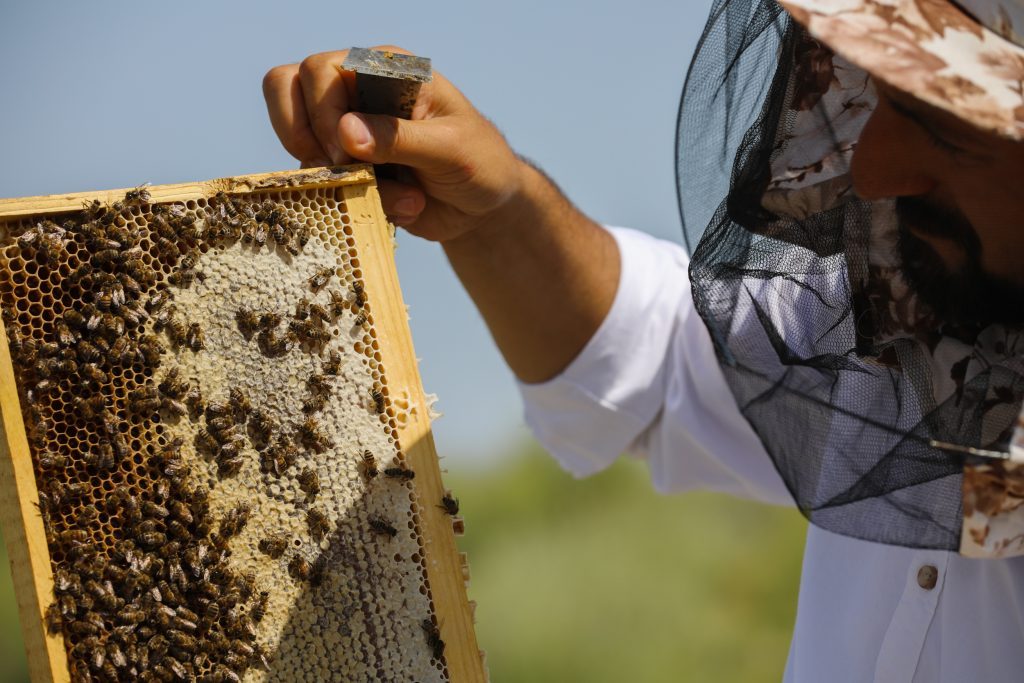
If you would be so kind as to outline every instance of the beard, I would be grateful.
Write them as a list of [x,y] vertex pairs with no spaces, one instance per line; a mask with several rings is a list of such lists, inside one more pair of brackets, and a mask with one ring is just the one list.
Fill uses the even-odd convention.
[[[944,322],[956,326],[981,327],[998,324],[1024,328],[1024,287],[987,272],[981,265],[982,246],[976,232],[966,218],[955,209],[943,207],[920,197],[902,197],[896,200],[896,211],[899,221],[899,247],[903,265],[903,274],[908,284],[928,307]],[[922,233],[947,239],[958,245],[964,255],[962,266],[951,270],[930,244],[913,233],[911,227]]]

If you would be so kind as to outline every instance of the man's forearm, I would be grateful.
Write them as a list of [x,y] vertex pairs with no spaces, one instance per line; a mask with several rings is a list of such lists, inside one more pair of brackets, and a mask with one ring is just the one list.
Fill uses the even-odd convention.
[[455,239],[443,243],[448,259],[482,314],[498,346],[514,373],[523,381],[532,383],[547,380],[559,374],[578,354],[597,329],[610,308],[616,292],[620,267],[618,249],[613,237],[576,209],[542,173],[524,163],[524,190],[488,224]]

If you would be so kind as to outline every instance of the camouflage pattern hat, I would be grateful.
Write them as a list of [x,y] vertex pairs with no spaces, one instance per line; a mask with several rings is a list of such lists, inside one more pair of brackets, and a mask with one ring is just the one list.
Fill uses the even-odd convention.
[[979,127],[1014,140],[1024,140],[1024,0],[800,0],[777,0],[809,33],[857,66],[891,86]]

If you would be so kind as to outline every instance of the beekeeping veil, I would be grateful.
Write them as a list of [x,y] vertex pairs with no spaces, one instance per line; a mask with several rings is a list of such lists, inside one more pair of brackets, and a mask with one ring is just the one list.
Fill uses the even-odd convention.
[[965,456],[935,442],[1010,452],[1024,392],[1024,336],[1002,325],[967,328],[945,324],[917,296],[902,275],[894,201],[861,201],[852,190],[848,169],[861,130],[875,107],[874,78],[986,131],[1013,140],[1024,138],[1024,1],[1011,0],[717,0],[690,69],[680,108],[677,141],[677,180],[685,234],[692,253],[691,276],[697,308],[710,331],[724,374],[742,412],[760,437],[798,505],[814,525],[845,535],[901,546],[952,550],[975,556],[996,557],[1024,553],[1024,469],[1006,461]]

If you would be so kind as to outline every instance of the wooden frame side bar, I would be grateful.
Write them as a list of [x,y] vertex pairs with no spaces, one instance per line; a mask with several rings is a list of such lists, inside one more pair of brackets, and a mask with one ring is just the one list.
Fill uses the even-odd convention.
[[487,677],[477,642],[463,575],[463,561],[456,546],[451,519],[440,505],[444,491],[438,459],[430,427],[429,408],[424,395],[405,307],[394,263],[394,242],[392,232],[381,228],[389,224],[382,210],[376,183],[367,185],[349,185],[339,190],[351,219],[367,296],[383,360],[388,389],[391,396],[405,394],[415,409],[398,429],[399,439],[409,465],[416,473],[413,483],[419,510],[420,530],[426,546],[427,575],[442,637],[446,643],[445,656],[452,683],[484,683]]
[[71,681],[63,634],[50,635],[46,630],[44,613],[53,595],[53,574],[43,521],[37,506],[38,492],[5,330],[0,320],[0,427],[2,431],[0,442],[0,521],[9,559],[31,680],[35,683],[53,682],[64,683]]

